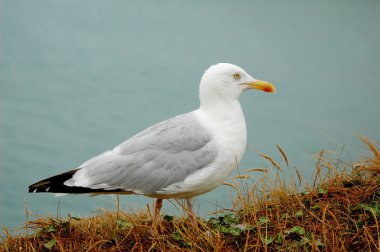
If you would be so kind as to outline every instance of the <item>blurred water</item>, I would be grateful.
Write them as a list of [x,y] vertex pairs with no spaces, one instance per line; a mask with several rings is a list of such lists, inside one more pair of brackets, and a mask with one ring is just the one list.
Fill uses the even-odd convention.
[[[64,216],[68,211],[74,215],[88,215],[101,208],[115,209],[115,200],[109,196],[90,197],[82,196],[69,196],[57,198],[49,194],[26,194],[27,186],[35,181],[76,167],[89,158],[113,147],[148,126],[169,117],[192,110],[198,106],[198,84],[203,71],[210,65],[219,62],[230,62],[241,66],[254,76],[275,83],[278,91],[276,95],[254,92],[245,93],[241,99],[249,132],[249,148],[240,166],[242,170],[255,167],[268,167],[267,163],[257,155],[256,149],[280,160],[274,144],[281,145],[289,157],[292,166],[299,167],[306,179],[310,178],[315,160],[314,154],[323,148],[339,153],[343,149],[343,159],[347,161],[368,153],[356,136],[361,132],[379,141],[380,61],[379,1],[224,1],[100,1],[0,0],[0,225],[13,228],[24,222],[25,204],[33,214],[55,216],[57,211]],[[220,188],[197,199],[200,216],[206,216],[208,212],[232,205],[227,187]],[[127,210],[143,209],[152,200],[142,197],[122,196],[122,207]],[[163,211],[179,214],[171,204],[166,203]]]

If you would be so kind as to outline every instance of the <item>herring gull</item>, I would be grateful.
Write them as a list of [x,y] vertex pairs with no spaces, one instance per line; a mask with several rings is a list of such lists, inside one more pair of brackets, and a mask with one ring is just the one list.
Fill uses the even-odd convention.
[[40,181],[28,187],[28,192],[45,192],[69,194],[137,194],[156,198],[154,220],[159,221],[163,199],[176,198],[186,199],[188,215],[192,223],[196,224],[196,218],[192,209],[192,197],[209,192],[224,181],[234,169],[242,158],[246,148],[247,135],[245,119],[238,97],[246,90],[255,89],[267,92],[275,92],[275,88],[271,83],[255,79],[238,66],[226,63],[219,63],[208,68],[203,75],[200,82],[199,91],[200,107],[194,111],[165,120],[146,129],[117,146],[112,150],[107,151],[86,161],[76,169]]

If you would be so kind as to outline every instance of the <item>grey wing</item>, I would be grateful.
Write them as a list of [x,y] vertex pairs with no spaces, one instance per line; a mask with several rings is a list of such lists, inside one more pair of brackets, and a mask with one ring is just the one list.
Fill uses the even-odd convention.
[[69,180],[65,182],[66,185],[87,187],[94,188],[102,188],[107,190],[122,189],[136,193],[151,195],[173,184],[180,183],[189,175],[207,166],[215,160],[217,154],[212,141],[212,134],[199,123],[197,119],[192,113],[188,113],[170,119],[150,127],[119,145],[114,150],[106,152],[84,163],[79,171]]

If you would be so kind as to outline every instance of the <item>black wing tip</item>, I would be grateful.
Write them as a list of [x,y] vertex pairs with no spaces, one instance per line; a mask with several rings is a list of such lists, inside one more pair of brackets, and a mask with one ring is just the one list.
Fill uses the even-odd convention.
[[126,191],[122,189],[107,190],[103,189],[94,189],[86,187],[68,186],[64,185],[64,182],[72,177],[79,169],[75,169],[46,179],[40,181],[33,184],[28,187],[28,193],[64,193],[75,194],[98,193],[125,193]]
[[53,176],[43,180],[37,182],[33,184],[28,187],[28,192],[30,193],[47,192],[60,193],[64,193],[64,191],[59,191],[68,186],[64,186],[64,182],[72,177],[79,169],[75,169],[64,173]]
[[45,192],[49,192],[50,188],[51,184],[52,186],[52,181],[48,180],[50,179],[44,179],[46,180],[42,180],[33,184],[28,187],[28,192],[30,193]]
[[67,186],[63,185],[55,186],[47,186],[49,185],[37,186],[32,185],[28,187],[28,193],[58,193],[79,194],[84,194],[93,193],[98,194],[107,193],[105,194],[114,193],[127,193],[129,192],[122,189],[104,190],[106,189],[93,189],[86,187]]

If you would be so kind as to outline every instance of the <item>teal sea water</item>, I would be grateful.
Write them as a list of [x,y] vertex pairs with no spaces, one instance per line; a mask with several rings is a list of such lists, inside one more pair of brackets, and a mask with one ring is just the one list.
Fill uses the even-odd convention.
[[[70,214],[84,216],[94,214],[100,209],[115,209],[115,199],[110,196],[68,196],[57,198],[50,194],[26,194],[27,186],[41,179],[76,167],[91,157],[115,146],[146,127],[165,119],[195,109],[198,105],[198,84],[203,71],[212,64],[219,62],[230,62],[238,65],[257,78],[273,82],[278,89],[275,95],[258,92],[246,92],[241,99],[247,122],[249,147],[239,169],[271,166],[257,155],[258,150],[281,160],[274,144],[279,144],[287,153],[291,165],[299,167],[306,180],[310,178],[315,161],[315,154],[324,149],[337,153],[343,151],[342,158],[348,162],[369,153],[357,137],[362,133],[379,142],[380,116],[380,1],[374,1],[125,1],[0,0],[0,225],[11,228],[22,224],[25,219],[25,204],[32,214],[53,216]],[[204,216],[217,209],[230,207],[233,191],[222,186],[198,198],[196,204],[199,215]],[[145,197],[121,196],[122,209],[134,211],[144,208],[153,201]],[[165,202],[164,212],[179,215],[181,211]]]

